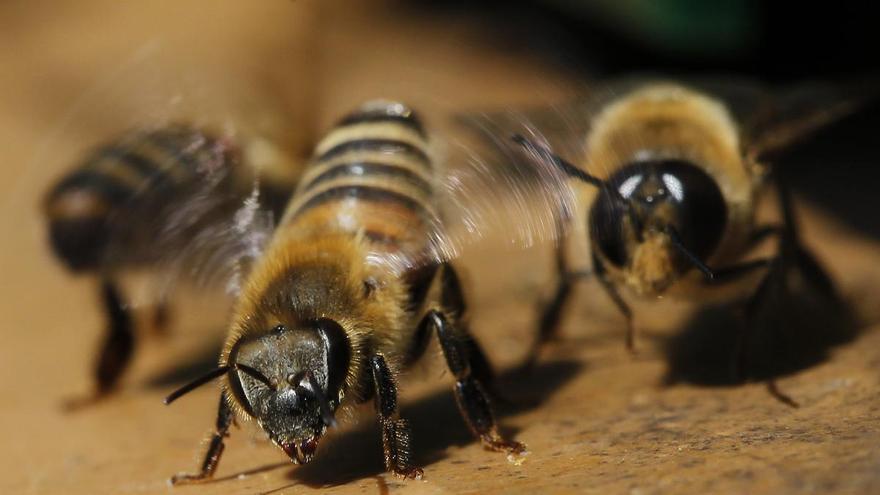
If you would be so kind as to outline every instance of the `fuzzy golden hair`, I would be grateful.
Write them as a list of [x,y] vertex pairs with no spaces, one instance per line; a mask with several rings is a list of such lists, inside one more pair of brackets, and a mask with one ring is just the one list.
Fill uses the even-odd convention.
[[744,159],[738,125],[723,102],[690,88],[672,83],[654,83],[645,86],[619,98],[596,115],[587,138],[586,168],[598,176],[605,178],[621,167],[637,159],[652,158],[665,159],[669,158],[682,159],[698,165],[717,182],[727,205],[728,217],[727,227],[715,255],[708,262],[722,261],[739,251],[751,228],[755,192],[760,178],[752,175],[753,166]]
[[[364,237],[343,232],[318,235],[303,235],[302,229],[286,227],[281,229],[252,273],[239,300],[220,359],[220,365],[226,365],[233,347],[242,339],[258,337],[269,332],[278,323],[296,324],[291,319],[305,320],[323,318],[334,319],[344,330],[353,349],[343,392],[341,409],[345,410],[362,400],[360,386],[364,381],[362,374],[366,368],[363,359],[374,352],[382,353],[393,372],[399,370],[403,359],[402,352],[413,328],[406,313],[407,286],[384,265],[369,262],[370,245]],[[279,309],[267,307],[266,298],[271,291],[285,290],[301,296],[292,298],[290,307]],[[235,411],[242,417],[244,409],[231,394],[226,394]],[[365,283],[376,289],[366,290]]]

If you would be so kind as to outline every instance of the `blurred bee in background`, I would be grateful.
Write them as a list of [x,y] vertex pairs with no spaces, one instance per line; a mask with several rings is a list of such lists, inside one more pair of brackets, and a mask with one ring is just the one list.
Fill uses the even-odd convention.
[[[786,288],[788,274],[795,267],[807,283],[832,297],[834,293],[831,281],[813,257],[801,246],[789,194],[783,181],[765,165],[769,157],[806,134],[850,111],[854,106],[829,89],[794,90],[779,96],[751,86],[725,85],[716,92],[669,82],[626,84],[590,102],[580,117],[589,130],[570,139],[585,140],[581,168],[556,155],[545,143],[519,135],[513,138],[537,161],[553,163],[571,177],[593,187],[582,189],[581,204],[590,204],[587,221],[593,273],[627,322],[627,348],[635,349],[636,333],[631,310],[621,292],[621,288],[638,297],[655,298],[667,295],[705,301],[715,288],[736,285],[739,289],[724,292],[723,298],[737,298],[750,289],[746,304],[746,321],[740,336],[733,369],[741,381],[747,371],[746,350],[751,330],[762,326],[757,308],[764,308],[780,287]],[[564,245],[557,250],[557,284],[555,294],[541,314],[538,337],[530,358],[534,362],[541,344],[554,337],[578,273],[571,270]],[[765,183],[776,182],[782,215],[780,224],[756,225],[754,215],[756,200]],[[753,251],[772,235],[779,241],[777,254],[767,257],[754,256]],[[770,381],[771,390],[780,400],[795,404],[777,391]]]
[[[469,238],[456,238],[456,224],[477,238],[504,212],[525,210],[529,205],[514,206],[533,193],[545,194],[548,189],[534,188],[524,174],[534,175],[534,164],[492,167],[478,160],[458,171],[441,171],[420,119],[404,104],[374,100],[344,118],[321,141],[271,241],[243,288],[217,368],[168,396],[166,404],[214,378],[223,377],[218,417],[200,472],[174,476],[172,483],[195,482],[211,478],[218,464],[233,416],[256,421],[268,437],[297,464],[309,463],[328,428],[351,413],[354,405],[373,400],[381,429],[386,469],[401,478],[421,478],[422,470],[411,464],[409,423],[398,416],[398,375],[424,353],[430,336],[435,333],[454,381],[454,393],[460,412],[471,431],[489,450],[505,452],[512,461],[525,453],[525,445],[500,436],[488,392],[492,373],[480,347],[470,334],[465,319],[466,306],[458,276],[450,261]],[[550,173],[561,187],[567,178],[551,165],[540,173]],[[556,190],[551,201],[560,201]]]
[[53,253],[73,273],[97,277],[108,326],[95,365],[95,389],[91,396],[69,402],[73,408],[105,396],[113,390],[132,357],[136,341],[131,301],[122,291],[120,275],[134,271],[146,271],[156,282],[158,295],[153,320],[156,330],[163,331],[169,317],[166,300],[176,278],[223,280],[252,249],[271,229],[272,212],[280,212],[294,185],[279,179],[282,175],[258,172],[254,165],[273,162],[277,165],[285,163],[271,146],[257,138],[237,140],[186,124],[169,124],[131,131],[92,150],[78,165],[51,187],[43,203]]

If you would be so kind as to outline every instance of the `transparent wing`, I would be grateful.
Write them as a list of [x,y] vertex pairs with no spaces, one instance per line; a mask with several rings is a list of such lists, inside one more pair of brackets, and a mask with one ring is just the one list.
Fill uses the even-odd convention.
[[755,160],[766,159],[794,145],[824,127],[864,107],[880,94],[880,85],[877,81],[868,79],[832,82],[811,81],[779,86],[770,86],[751,79],[726,77],[685,80],[681,83],[699,90],[723,102],[739,126],[744,155]]
[[163,275],[165,288],[169,289],[182,278],[198,287],[222,287],[227,294],[234,297],[239,294],[243,281],[251,266],[261,255],[273,232],[276,220],[282,211],[267,197],[267,191],[258,177],[254,178],[249,193],[239,185],[231,190],[219,186],[223,181],[223,177],[215,176],[207,179],[203,185],[186,198],[181,200],[180,205],[164,219],[160,234],[153,247],[159,255],[157,267]]
[[453,127],[446,133],[440,132],[438,137],[444,138],[444,148],[438,153],[443,172],[438,175],[435,187],[436,203],[439,213],[429,248],[418,263],[447,261],[458,257],[470,246],[483,241],[496,240],[515,250],[546,242],[553,242],[561,237],[560,220],[570,217],[574,204],[574,194],[564,174],[552,164],[530,155],[512,140],[513,135],[526,133],[537,139],[537,130],[519,116],[512,113],[501,119],[496,116],[473,116],[466,126]]

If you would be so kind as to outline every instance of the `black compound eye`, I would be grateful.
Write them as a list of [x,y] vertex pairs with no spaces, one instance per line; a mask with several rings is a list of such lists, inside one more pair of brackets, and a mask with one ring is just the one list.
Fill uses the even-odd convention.
[[697,256],[704,259],[710,255],[721,240],[727,221],[727,206],[717,182],[699,166],[683,160],[650,160],[637,162],[621,168],[607,180],[608,187],[601,190],[590,213],[590,234],[601,252],[608,261],[617,266],[625,266],[629,247],[639,242],[641,228],[657,228],[658,223],[675,227],[684,245]]
[[716,181],[700,167],[687,162],[669,160],[654,165],[654,174],[667,192],[666,199],[675,205],[678,225],[675,225],[685,246],[701,259],[705,259],[710,256],[720,241],[727,223],[727,207],[722,193]]
[[327,357],[326,361],[327,391],[331,399],[335,398],[346,379],[351,361],[351,346],[346,332],[338,322],[327,318],[320,318],[315,323],[318,332],[325,343]]
[[619,267],[624,266],[627,259],[626,242],[624,230],[624,224],[627,214],[626,204],[612,190],[602,189],[599,194],[590,212],[589,225],[590,236],[606,259],[611,263]]

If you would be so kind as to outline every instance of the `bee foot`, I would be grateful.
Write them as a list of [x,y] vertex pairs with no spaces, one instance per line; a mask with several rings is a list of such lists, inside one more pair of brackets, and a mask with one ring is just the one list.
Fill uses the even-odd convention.
[[423,477],[423,469],[415,467],[411,467],[409,468],[400,468],[394,469],[393,473],[397,477],[401,479],[406,479],[421,480]]
[[490,438],[483,438],[483,445],[488,450],[499,452],[506,452],[510,456],[518,456],[525,455],[527,452],[526,445],[519,442]]
[[170,478],[168,481],[169,486],[173,486],[187,484],[194,484],[204,482],[210,480],[211,476],[203,473],[197,474],[182,473],[178,473]]

